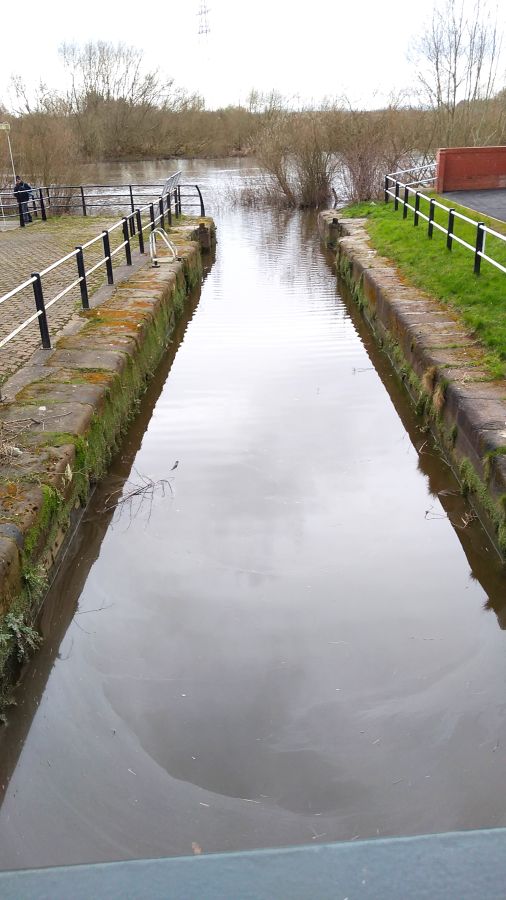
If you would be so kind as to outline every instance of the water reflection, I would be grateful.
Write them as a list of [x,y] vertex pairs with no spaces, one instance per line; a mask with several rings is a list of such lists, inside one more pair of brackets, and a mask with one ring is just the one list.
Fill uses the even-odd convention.
[[[132,468],[157,401],[169,373],[180,343],[198,305],[200,294],[200,285],[188,299],[184,314],[176,326],[173,337],[153,378],[148,385],[136,417],[123,438],[121,450],[113,459],[107,478],[97,485],[79,522],[50,590],[39,624],[43,642],[37,655],[23,673],[16,697],[16,707],[10,708],[8,713],[9,727],[0,731],[0,798],[3,798],[53,666],[57,660],[66,661],[71,657],[74,644],[72,626],[87,634],[85,619],[81,619],[78,604],[91,569],[99,557],[102,543],[115,515],[120,522],[123,511],[111,503],[111,496],[118,497],[130,478],[135,478]],[[203,281],[211,268],[215,257],[213,251],[204,262]]]
[[[345,285],[341,283],[337,288],[347,300],[347,308],[375,369],[382,381],[410,440],[418,455],[418,469],[427,479],[428,492],[435,504],[428,503],[426,513],[428,521],[446,516],[463,548],[470,568],[470,577],[480,583],[487,597],[483,608],[496,611],[500,628],[504,628],[504,612],[500,612],[506,604],[506,568],[501,561],[478,520],[462,495],[459,485],[419,418],[414,415],[411,406],[407,404],[404,389],[392,373],[389,361],[376,345],[354,304]],[[332,266],[332,256],[328,255],[328,262]]]
[[[503,824],[506,726],[502,712],[506,666],[502,633],[482,605],[501,611],[505,576],[476,523],[453,530],[467,510],[454,481],[409,407],[402,390],[322,256],[309,217],[236,211],[220,216],[218,257],[173,362],[167,359],[142,406],[142,417],[131,429],[110,476],[98,490],[55,588],[45,628],[50,635],[19,693],[20,705],[2,739],[4,801],[0,814],[0,864],[15,866],[187,853],[195,840],[205,851]],[[154,498],[147,515],[103,514],[106,497],[132,475],[132,465],[141,476],[172,479],[173,493]]]

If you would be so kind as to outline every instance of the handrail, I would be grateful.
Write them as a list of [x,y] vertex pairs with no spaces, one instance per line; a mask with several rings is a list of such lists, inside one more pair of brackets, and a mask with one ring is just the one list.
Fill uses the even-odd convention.
[[[132,238],[137,237],[139,254],[145,254],[144,233],[148,228],[151,233],[165,234],[165,219],[171,226],[173,214],[178,219],[182,213],[182,200],[180,178],[181,173],[177,172],[168,178],[155,200],[141,206],[134,207],[128,215],[124,216],[90,240],[71,251],[39,272],[32,273],[30,277],[0,297],[0,305],[32,286],[37,311],[22,322],[8,335],[0,340],[0,348],[6,344],[37,319],[39,323],[42,347],[46,349],[51,349],[51,342],[46,314],[47,310],[73,289],[79,285],[83,309],[89,309],[89,276],[102,266],[106,268],[107,280],[109,284],[114,284],[113,258],[124,249],[126,265],[132,265]],[[45,299],[42,278],[73,259],[77,262],[77,277],[58,291],[50,300]],[[101,240],[104,255],[90,267],[86,268],[84,253]],[[123,240],[113,250],[110,245],[110,235],[121,228]],[[205,216],[205,211],[200,188],[194,184],[199,198],[197,204],[200,208],[201,215]],[[156,260],[156,236],[153,241]],[[175,251],[169,240],[170,247],[175,257]]]
[[[403,218],[407,218],[408,210],[414,213],[413,222],[414,226],[418,226],[420,218],[428,222],[427,237],[432,238],[434,229],[446,234],[446,248],[451,252],[454,241],[474,254],[474,274],[479,275],[481,270],[481,261],[484,260],[506,274],[506,267],[497,259],[485,252],[485,240],[487,233],[502,242],[506,245],[506,234],[501,234],[485,224],[464,214],[432,197],[425,194],[415,186],[429,183],[435,181],[435,168],[433,178],[403,182],[397,176],[408,173],[423,172],[435,164],[429,163],[424,166],[413,169],[402,170],[385,175],[384,182],[384,199],[387,204],[391,197],[394,201],[394,207],[396,211],[401,203],[403,211]],[[474,245],[455,233],[455,220],[464,222],[476,228]],[[434,213],[436,209],[442,210],[448,214],[447,224],[443,225],[436,221]],[[429,204],[428,216],[420,207],[421,199]],[[414,195],[415,201],[413,206],[410,202],[410,194]]]
[[[84,216],[109,208],[115,209],[127,207],[133,213],[137,207],[152,200],[156,202],[162,196],[172,192],[174,203],[180,213],[182,204],[187,208],[200,208],[200,215],[206,215],[199,185],[181,183],[182,171],[176,171],[164,182],[154,182],[113,185],[90,184],[84,185],[63,185],[37,186],[31,188],[31,198],[23,203],[28,203],[28,211],[36,219],[46,221],[49,213],[78,211]],[[25,226],[25,215],[12,190],[0,192],[0,221],[19,219],[21,228]],[[184,195],[180,188],[190,188],[193,193]]]
[[4,295],[0,299],[0,304],[4,302],[26,287],[32,284],[36,280],[32,277],[16,287]]
[[[149,248],[151,261],[153,267],[159,267],[160,262],[171,262],[177,258],[177,249],[168,236],[163,228],[155,228],[150,232],[149,239]],[[159,259],[156,252],[156,240],[157,236],[161,237],[166,247],[171,251],[172,255],[171,259],[168,260],[164,259]]]
[[74,250],[54,263],[50,265],[44,269],[39,273],[41,276],[47,274],[56,268],[63,263],[67,261],[75,256],[77,251]]
[[389,177],[393,177],[397,175],[406,174],[410,172],[412,173],[417,172],[422,172],[428,169],[434,169],[434,173],[435,171],[436,165],[435,161],[432,160],[420,166],[412,167],[407,169],[401,170],[391,173],[389,173]]
[[[82,188],[109,188],[113,189],[112,193],[117,194],[119,193],[117,189],[122,187],[135,188],[143,187],[156,189],[153,193],[160,194],[164,183],[166,182],[158,181],[156,182],[149,182],[121,184],[111,184],[89,183],[76,185],[62,184],[40,185],[32,186],[31,191],[36,192],[41,190],[46,191],[67,191],[69,190],[78,191]],[[0,198],[7,197],[12,199],[13,195],[13,189],[0,190]],[[169,180],[181,175],[180,170],[169,177]]]

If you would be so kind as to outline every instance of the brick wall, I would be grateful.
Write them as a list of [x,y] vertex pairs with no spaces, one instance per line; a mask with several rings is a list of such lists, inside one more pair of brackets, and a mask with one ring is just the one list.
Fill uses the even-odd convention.
[[437,155],[437,173],[436,190],[440,193],[446,191],[502,188],[506,188],[506,145],[495,147],[472,147],[440,149]]

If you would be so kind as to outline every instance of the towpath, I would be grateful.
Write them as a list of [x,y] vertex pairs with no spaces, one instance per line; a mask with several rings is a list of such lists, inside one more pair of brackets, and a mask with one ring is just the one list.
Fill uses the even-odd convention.
[[486,190],[462,190],[449,192],[445,192],[443,196],[453,200],[471,209],[485,214],[506,222],[506,189],[490,189]]
[[[45,222],[36,222],[24,229],[16,228],[0,232],[0,297],[28,279],[32,273],[40,271],[94,237],[118,220],[118,216],[110,215],[106,217],[63,217]],[[35,321],[0,350],[0,380],[4,379],[21,367],[40,346],[40,334],[38,325]],[[35,311],[33,289],[31,285],[0,305],[0,341]],[[47,303],[77,277],[76,259],[74,257],[43,277],[44,296]],[[80,301],[79,287],[76,287],[54,304],[48,312],[50,334],[58,332],[70,319]],[[88,270],[104,255],[101,240],[86,251],[85,263]],[[105,282],[105,267],[100,267],[89,279],[90,293]],[[110,236],[112,250],[123,241],[122,231],[119,227]],[[124,262],[124,255],[121,251],[113,260],[119,264]],[[135,238],[131,246],[138,244]]]

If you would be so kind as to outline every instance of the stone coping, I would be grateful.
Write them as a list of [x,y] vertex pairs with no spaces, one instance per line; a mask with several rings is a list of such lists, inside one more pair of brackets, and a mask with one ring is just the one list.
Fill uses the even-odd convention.
[[144,265],[132,271],[128,279],[93,298],[93,309],[76,313],[49,350],[40,350],[4,387],[4,400],[0,406],[0,677],[12,652],[23,658],[25,649],[14,634],[19,625],[30,627],[35,621],[49,576],[70,525],[86,502],[91,485],[103,475],[128,421],[135,413],[137,400],[160,360],[189,292],[202,281],[201,247],[212,248],[216,237],[213,221],[207,218],[171,231],[170,236],[177,249],[178,259],[152,268],[148,258]]
[[92,897],[108,900],[168,900],[303,900],[424,900],[503,900],[506,871],[505,853],[506,829],[499,828],[479,830],[296,846],[156,859],[147,859],[0,872],[0,892],[3,900],[70,900],[88,900]]
[[484,349],[451,308],[406,283],[394,266],[373,248],[363,219],[340,218],[336,210],[319,213],[318,223],[320,235],[327,246],[337,248],[337,268],[348,283],[368,322],[406,384],[418,407],[424,409],[427,418],[478,514],[501,554],[506,556],[506,383],[504,379],[491,381],[483,365]]

